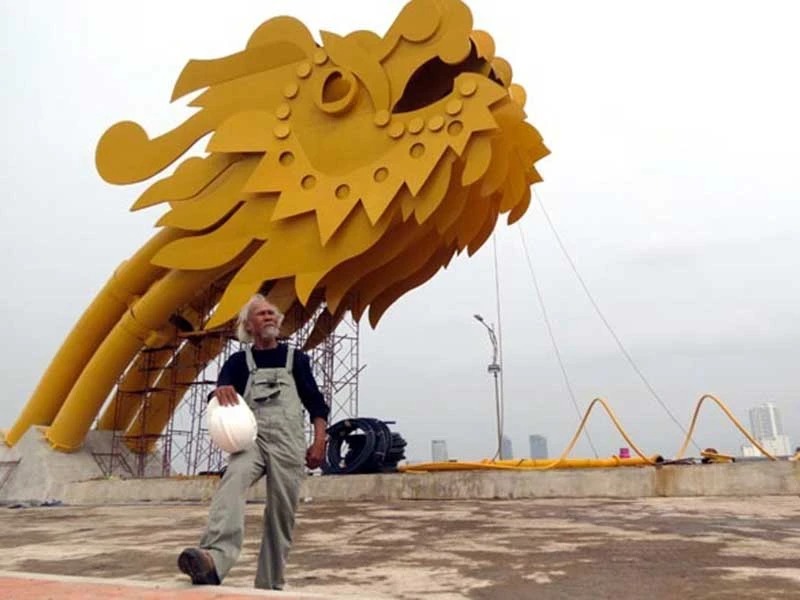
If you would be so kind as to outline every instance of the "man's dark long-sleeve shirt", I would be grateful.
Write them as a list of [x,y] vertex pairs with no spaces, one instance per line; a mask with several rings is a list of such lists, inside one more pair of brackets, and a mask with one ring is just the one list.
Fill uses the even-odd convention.
[[[309,356],[295,348],[293,362],[292,373],[297,389],[298,394],[312,421],[316,418],[322,418],[327,420],[329,409],[322,394],[319,390],[312,373]],[[232,385],[239,394],[243,396],[249,376],[245,352],[240,351],[231,355],[222,368],[218,377],[217,386]],[[252,352],[257,368],[277,368],[286,366],[288,346],[280,343],[276,348],[260,350],[253,348]]]

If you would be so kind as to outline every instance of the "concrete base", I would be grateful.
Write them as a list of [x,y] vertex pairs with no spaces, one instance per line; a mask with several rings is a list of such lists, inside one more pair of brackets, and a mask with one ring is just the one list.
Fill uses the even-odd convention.
[[[800,495],[800,461],[764,461],[721,464],[534,471],[472,471],[402,474],[353,475],[310,477],[305,481],[301,497],[321,501],[374,501],[461,499],[578,498],[639,498],[644,497]],[[147,479],[108,479],[97,461],[106,464],[111,459],[113,432],[91,431],[81,451],[67,454],[52,450],[43,435],[43,428],[31,428],[13,449],[0,444],[0,503],[23,502],[44,503],[53,501],[89,505],[138,502],[209,501],[216,488],[218,477],[155,477],[161,474],[161,462],[156,456],[148,459],[149,470]],[[120,464],[135,465],[138,457],[118,442],[113,459]],[[250,489],[249,500],[264,501],[265,485],[263,480]]]
[[[68,491],[75,482],[87,482],[106,478],[100,464],[107,465],[112,460],[118,465],[135,465],[138,458],[122,443],[113,444],[114,440],[113,431],[89,431],[81,450],[71,453],[55,452],[44,437],[45,427],[31,427],[14,447],[9,448],[4,443],[0,444],[0,503],[29,502],[38,504],[64,500],[72,494]],[[161,461],[156,457],[148,457],[148,468],[144,469],[146,475],[155,476],[161,473]]]
[[[512,471],[475,471],[432,473],[328,476],[307,478],[301,497],[315,501],[376,501],[475,499],[566,498],[624,498],[657,497],[800,495],[800,462],[772,462],[695,465],[675,465],[655,467],[516,472]],[[134,502],[196,501],[207,502],[212,496],[218,481],[216,477],[168,478],[142,480],[99,480],[76,482],[65,487],[63,501],[72,504],[108,504]],[[264,501],[265,484],[263,480],[250,489],[249,500]]]

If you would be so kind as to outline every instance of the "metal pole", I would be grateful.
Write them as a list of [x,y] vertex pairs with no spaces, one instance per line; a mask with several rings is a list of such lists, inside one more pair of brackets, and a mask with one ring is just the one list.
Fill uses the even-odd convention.
[[503,430],[500,399],[499,378],[501,367],[498,361],[498,342],[495,334],[494,327],[486,323],[481,315],[475,313],[474,318],[484,326],[487,330],[492,347],[492,361],[488,366],[488,371],[494,378],[495,399],[497,428],[497,448],[495,458],[502,458],[502,444]]
[[[502,450],[502,440],[503,434],[501,410],[499,396],[499,368],[493,372],[494,378],[496,412],[497,426],[497,450],[496,454],[499,459],[503,459]],[[497,365],[495,363],[489,367],[497,366]]]

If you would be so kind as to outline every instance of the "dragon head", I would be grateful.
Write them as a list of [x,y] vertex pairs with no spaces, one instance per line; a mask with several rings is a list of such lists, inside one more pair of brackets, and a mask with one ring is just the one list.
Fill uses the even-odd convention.
[[133,210],[168,201],[171,207],[157,225],[180,230],[183,236],[165,245],[152,260],[161,267],[185,270],[211,269],[229,263],[225,291],[207,326],[211,329],[228,321],[252,293],[260,290],[284,312],[298,306],[308,313],[324,300],[330,327],[349,309],[357,319],[368,309],[372,326],[398,297],[426,281],[461,251],[474,252],[488,239],[500,214],[507,213],[509,224],[522,216],[530,203],[530,185],[541,180],[533,164],[548,153],[537,131],[524,120],[525,90],[512,82],[511,66],[494,54],[494,42],[488,33],[473,30],[470,10],[459,0],[412,0],[383,37],[364,30],[341,36],[323,31],[319,45],[301,22],[289,17],[272,18],[255,30],[243,51],[220,59],[188,62],[175,86],[172,100],[203,89],[190,105],[200,110],[169,133],[151,140],[140,126],[129,121],[116,124],[101,137],[96,154],[98,170],[105,180],[119,184],[147,180],[180,158],[197,141],[210,133],[206,156],[186,158],[172,174],[152,184],[134,204]]

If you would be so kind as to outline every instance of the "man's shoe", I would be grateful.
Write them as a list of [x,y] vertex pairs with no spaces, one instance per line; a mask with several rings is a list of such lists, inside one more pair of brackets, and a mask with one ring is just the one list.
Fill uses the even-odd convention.
[[178,558],[178,566],[181,571],[190,577],[193,585],[220,585],[220,581],[212,557],[208,551],[200,548],[187,548],[181,552]]

